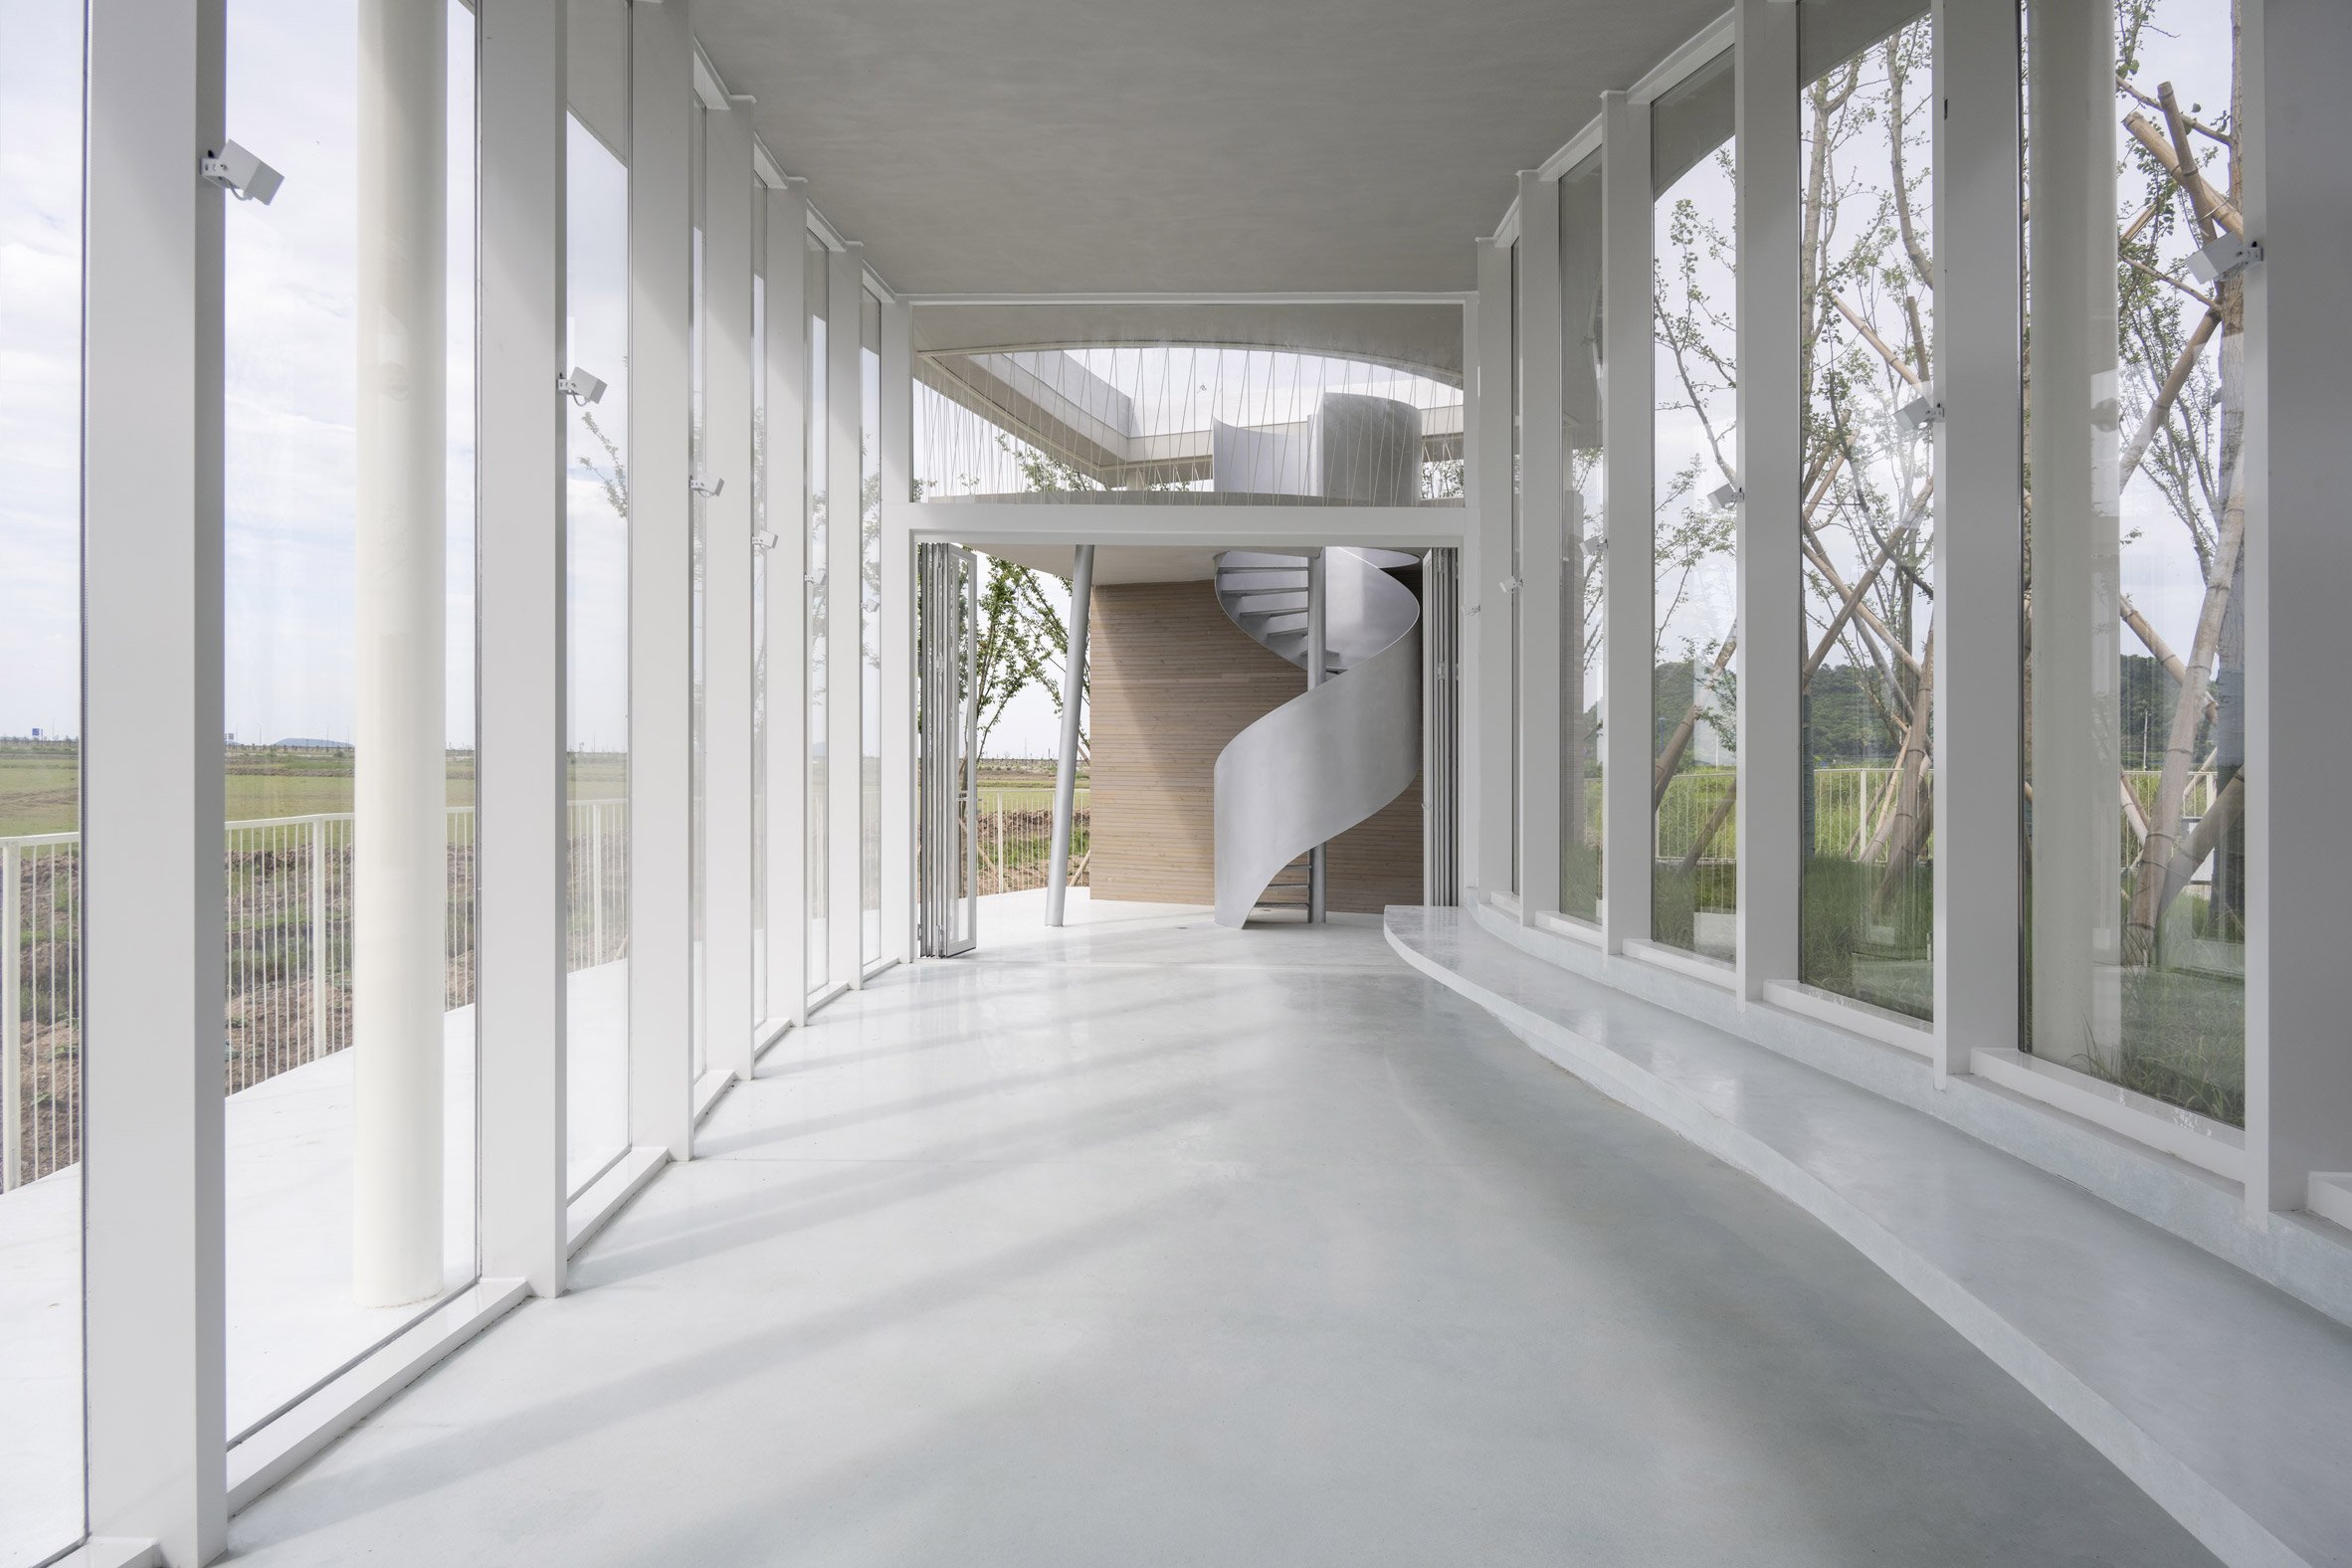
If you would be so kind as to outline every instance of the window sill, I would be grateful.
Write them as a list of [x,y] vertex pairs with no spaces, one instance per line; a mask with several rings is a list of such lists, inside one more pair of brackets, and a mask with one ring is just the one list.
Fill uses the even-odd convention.
[[1604,938],[1598,926],[1560,913],[1547,911],[1536,913],[1532,923],[1544,931],[1578,941],[1599,950],[1604,949]]
[[2243,1185],[2247,1166],[2243,1131],[2049,1061],[2016,1050],[1979,1048],[1971,1054],[1970,1070],[1974,1076],[2175,1157],[2230,1182]]
[[1702,980],[1730,991],[1737,991],[1738,977],[1736,969],[1728,964],[1646,939],[1636,939],[1625,942],[1623,956],[1656,967]]
[[1933,1060],[1933,1025],[1885,1009],[1803,984],[1773,981],[1763,986],[1763,1000],[1773,1006],[1900,1049],[1928,1060]]

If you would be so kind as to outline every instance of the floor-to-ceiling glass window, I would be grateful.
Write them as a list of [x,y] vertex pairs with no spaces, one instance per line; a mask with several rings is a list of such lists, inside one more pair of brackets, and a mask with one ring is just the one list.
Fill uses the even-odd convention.
[[81,648],[81,411],[84,23],[82,0],[0,0],[0,578],[7,603],[0,615],[0,1565],[43,1562],[83,1535],[80,821]]
[[2032,376],[2029,434],[2029,1034],[2035,1054],[2223,1122],[2243,1125],[2245,1109],[2246,793],[2245,657],[2246,441],[2245,277],[2197,270],[2192,254],[2246,239],[2240,204],[2252,127],[2241,119],[2241,44],[2232,0],[2141,0],[2123,7],[2029,4],[2029,308]]
[[1799,678],[1801,727],[1799,980],[1924,1020],[1933,1004],[1932,736],[1935,498],[1933,194],[1933,27],[1922,4],[1915,17],[1882,34],[1890,13],[1838,0],[1807,0],[1798,13],[1802,62],[1800,230],[1801,578],[1805,617]]
[[689,471],[692,477],[689,504],[690,589],[689,802],[689,862],[691,924],[690,1057],[692,1073],[699,1078],[707,1062],[707,1038],[705,913],[707,882],[705,860],[707,756],[705,701],[707,507],[703,488],[706,469],[707,291],[705,245],[707,202],[707,108],[697,101],[692,110],[689,142],[690,240],[689,269]]
[[859,802],[860,840],[861,964],[872,965],[882,956],[881,874],[882,678],[881,617],[882,569],[880,434],[881,314],[880,302],[866,295],[861,303],[861,468],[858,496],[861,576],[858,601],[861,737]]
[[1736,956],[1736,596],[1737,552],[1734,81],[1732,56],[1725,52],[1661,97],[1653,105],[1654,404],[1654,939],[1725,962]]
[[567,364],[605,383],[593,404],[579,382],[567,417],[566,549],[567,763],[569,816],[566,1073],[568,1178],[574,1192],[628,1147],[627,1007],[629,977],[628,689],[629,568],[628,468],[628,171],[621,157],[577,116],[567,124]]
[[476,1273],[474,951],[474,20],[460,0],[231,0],[228,16],[227,133],[285,173],[274,203],[228,202],[225,244],[225,443],[228,933],[226,1183],[228,1432],[232,1443]]
[[771,891],[767,878],[771,779],[767,754],[770,714],[770,648],[767,624],[771,562],[776,554],[770,533],[767,462],[767,224],[765,187],[755,181],[751,193],[752,313],[750,358],[752,437],[751,505],[754,548],[752,554],[752,693],[751,738],[752,832],[752,1017],[757,1024],[771,1017],[768,932],[781,911],[770,907]]
[[805,469],[808,490],[805,545],[807,705],[805,734],[807,839],[806,870],[808,983],[813,996],[831,984],[829,928],[832,909],[829,849],[830,797],[828,787],[829,719],[827,701],[829,640],[827,618],[829,604],[827,514],[829,429],[828,324],[829,252],[811,238],[806,243],[804,308],[807,320],[808,379]]
[[1601,396],[1603,208],[1600,153],[1594,153],[1561,178],[1559,192],[1563,342],[1564,497],[1561,602],[1560,910],[1572,918],[1597,923],[1604,889],[1602,853],[1603,773],[1601,745],[1605,683],[1603,638],[1605,446]]

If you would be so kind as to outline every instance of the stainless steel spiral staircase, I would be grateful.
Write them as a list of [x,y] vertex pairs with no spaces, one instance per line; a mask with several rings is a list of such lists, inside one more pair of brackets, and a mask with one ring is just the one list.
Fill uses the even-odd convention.
[[[1224,748],[1215,767],[1216,920],[1239,928],[1255,909],[1305,904],[1306,859],[1312,850],[1376,813],[1410,786],[1419,768],[1421,744],[1420,611],[1417,597],[1390,569],[1418,564],[1418,557],[1394,551],[1336,547],[1323,550],[1324,680],[1247,727]],[[1217,558],[1216,590],[1221,606],[1241,631],[1302,670],[1309,666],[1310,562],[1305,554],[1230,550]]]

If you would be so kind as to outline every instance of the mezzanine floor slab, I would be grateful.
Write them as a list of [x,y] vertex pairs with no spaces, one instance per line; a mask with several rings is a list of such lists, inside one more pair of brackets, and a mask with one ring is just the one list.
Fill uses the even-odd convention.
[[2173,1564],[2211,1561],[2176,1524],[2021,1388],[1833,1234],[1750,1180],[1538,1059],[1478,1009],[1398,962],[1370,923],[1222,932],[1204,912],[1099,906],[1062,934],[985,921],[979,955],[889,972],[779,1044],[703,1124],[696,1161],[666,1171],[578,1257],[572,1294],[523,1305],[231,1524],[238,1563],[1001,1565],[1090,1564]]

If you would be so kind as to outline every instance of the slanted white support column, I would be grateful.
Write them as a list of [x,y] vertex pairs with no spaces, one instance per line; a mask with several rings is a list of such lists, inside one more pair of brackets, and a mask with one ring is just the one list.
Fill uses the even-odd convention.
[[2352,12],[2331,0],[2256,0],[2244,8],[2245,126],[2251,127],[2246,231],[2264,245],[2265,260],[2246,276],[2249,520],[2246,570],[2249,727],[2246,807],[2252,916],[2247,947],[2248,1209],[2254,1214],[2306,1207],[2311,1173],[2352,1171],[2352,1049],[2346,1046],[2347,987],[2342,949],[2343,890],[2352,877],[2352,847],[2342,831],[2341,782],[2352,773],[2352,732],[2343,721],[2338,634],[2352,585],[2352,540],[2343,526],[2352,405],[2342,368],[2352,356],[2352,323],[2342,307],[2344,258],[2352,253],[2352,177],[2331,127],[2340,121],[2344,78],[2352,66]]
[[1601,381],[1605,432],[1604,644],[1604,860],[1603,938],[1609,952],[1623,952],[1626,941],[1651,939],[1653,868],[1652,809],[1655,642],[1653,568],[1653,335],[1651,123],[1649,107],[1613,91],[1603,95],[1603,321],[1607,357]]
[[1797,6],[1784,0],[1737,0],[1734,37],[1738,209],[1737,325],[1739,482],[1744,496],[1737,517],[1737,964],[1743,996],[1757,998],[1766,982],[1796,979],[1801,759],[1799,697],[1803,622],[1799,515],[1801,447],[1799,413],[1800,269]]
[[83,1263],[89,1521],[93,1536],[156,1539],[168,1568],[195,1568],[220,1553],[225,1537],[223,874],[222,204],[228,197],[196,178],[200,155],[223,145],[224,2],[212,0],[158,7],[135,0],[90,0],[89,27],[83,592]]
[[[880,619],[882,699],[881,794],[882,957],[891,961],[910,961],[914,953],[915,725],[914,549],[910,530],[897,524],[896,508],[882,506],[882,554]],[[888,301],[882,307],[879,397],[880,476],[883,498],[908,499],[912,492],[912,390],[911,307],[903,301]]]
[[862,322],[865,299],[862,247],[849,243],[831,257],[828,272],[828,468],[827,526],[829,888],[829,971],[835,984],[863,985],[862,816],[863,812],[863,576],[861,498],[863,484]]
[[1464,679],[1462,778],[1465,830],[1464,901],[1510,889],[1512,882],[1512,730],[1511,693],[1513,552],[1512,548],[1511,247],[1477,241],[1475,308],[1469,314],[1474,329],[1465,382],[1475,379],[1475,400],[1466,398],[1466,488],[1473,518],[1464,553],[1463,610]]
[[2021,211],[2019,19],[2007,8],[1937,0],[1935,101],[1949,107],[1935,118],[1936,382],[1948,415],[1938,427],[1934,729],[1935,1065],[1938,1081],[1967,1071],[1974,1049],[2015,1049],[2019,1025],[2021,700],[2022,527],[2022,283],[2015,225]]
[[358,281],[357,469],[352,964],[353,1135],[353,1295],[360,1305],[393,1305],[437,1295],[442,1277],[444,1052],[448,888],[445,724],[447,11],[410,0],[362,0],[358,17]]
[[805,754],[807,699],[807,524],[805,512],[808,349],[805,298],[807,203],[799,180],[766,190],[763,211],[753,218],[767,225],[766,299],[766,459],[769,528],[776,541],[769,549],[765,612],[768,656],[766,749],[768,828],[765,848],[768,894],[767,955],[770,1019],[805,1024],[807,1015],[807,770]]
[[692,891],[689,465],[690,223],[689,140],[694,93],[686,7],[680,4],[631,5],[630,225],[630,744],[628,807],[630,830],[630,1121],[632,1142],[688,1158],[691,1127]]
[[[1319,548],[1307,556],[1306,688],[1311,691],[1323,685],[1328,656],[1327,639],[1327,557]],[[1322,923],[1326,914],[1326,845],[1316,844],[1309,852],[1308,921]]]
[[1093,544],[1079,544],[1076,549],[1063,687],[1060,746],[1050,846],[1047,925],[1059,928],[1064,922],[1075,805],[1075,777],[1080,739],[1094,554]]
[[1518,821],[1520,915],[1528,923],[1538,911],[1559,911],[1561,882],[1561,594],[1565,491],[1563,345],[1559,253],[1559,186],[1534,170],[1518,174],[1517,355],[1520,438],[1520,547],[1518,726]]
[[705,118],[704,193],[704,479],[719,490],[704,500],[704,990],[707,1067],[748,1080],[753,1057],[752,679],[751,347],[752,98],[738,98]]
[[2033,0],[2030,10],[2032,164],[2030,263],[2033,286],[2032,549],[2032,1041],[2036,1051],[2061,1063],[2087,1054],[2110,1060],[2120,1044],[2120,761],[2118,743],[2118,496],[2116,136],[2112,8],[2102,0]]
[[482,1262],[487,1277],[523,1277],[541,1297],[560,1293],[566,1281],[567,888],[565,402],[553,383],[564,370],[566,295],[564,0],[498,0],[481,14],[481,289],[480,437],[482,641],[479,672],[477,1008],[480,1037]]

